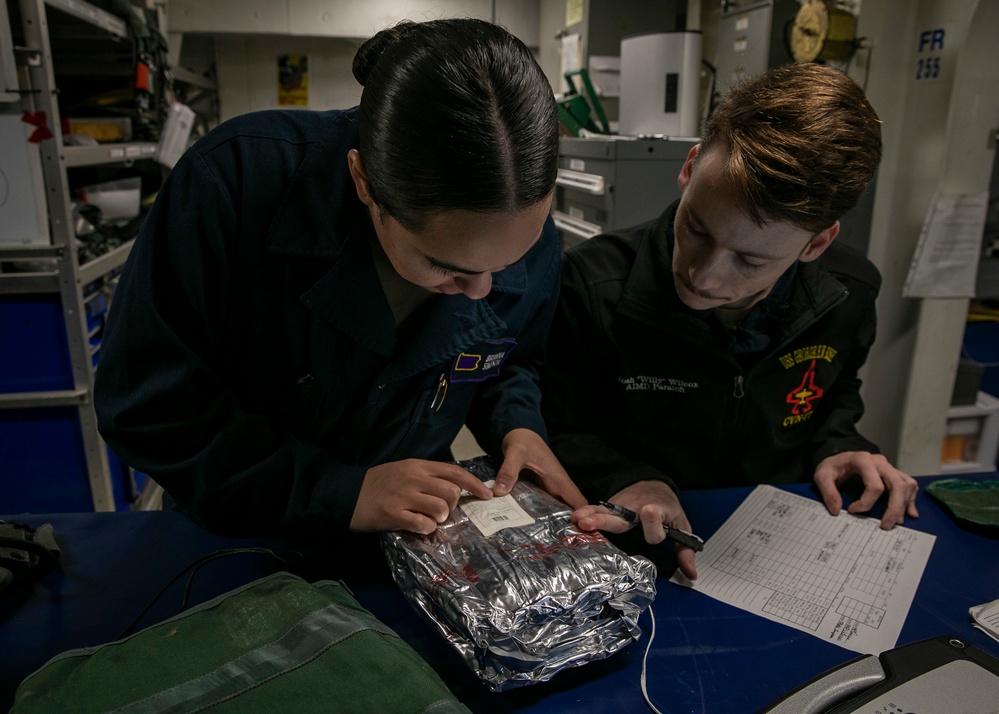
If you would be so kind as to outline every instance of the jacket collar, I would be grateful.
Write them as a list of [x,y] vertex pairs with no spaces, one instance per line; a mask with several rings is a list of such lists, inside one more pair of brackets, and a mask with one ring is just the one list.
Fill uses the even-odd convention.
[[302,302],[314,311],[315,315],[366,348],[391,362],[383,376],[386,381],[405,378],[446,361],[463,350],[481,342],[499,337],[505,333],[506,325],[495,313],[486,299],[472,300],[463,295],[434,296],[419,330],[409,342],[399,346],[397,331],[392,313],[381,287],[364,233],[355,233],[344,243],[342,252],[329,271],[301,296]]
[[[670,245],[674,237],[673,228],[678,201],[672,204],[655,222],[650,223],[640,238],[635,261],[626,283],[619,310],[623,314],[653,327],[668,328],[673,325],[710,331],[709,324],[684,305],[676,293],[672,273],[672,259]],[[798,264],[788,308],[782,321],[782,326],[775,337],[778,342],[783,342],[810,324],[822,314],[846,297],[847,291],[843,284],[821,266],[821,260]]]

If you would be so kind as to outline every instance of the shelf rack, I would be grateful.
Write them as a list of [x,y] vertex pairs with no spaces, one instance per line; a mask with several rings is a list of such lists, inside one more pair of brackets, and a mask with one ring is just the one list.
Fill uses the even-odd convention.
[[[94,357],[97,348],[92,345],[93,329],[88,324],[86,287],[108,279],[124,264],[131,248],[131,241],[80,266],[73,220],[69,168],[154,159],[157,144],[148,142],[127,142],[88,147],[63,145],[60,110],[47,13],[47,8],[55,8],[120,40],[128,36],[128,27],[122,19],[82,0],[18,0],[25,46],[16,48],[22,109],[30,113],[43,112],[52,137],[39,142],[51,246],[0,246],[0,262],[33,266],[30,272],[0,272],[0,294],[58,294],[64,317],[72,374],[72,388],[52,391],[30,391],[0,394],[0,409],[21,409],[70,405],[76,408],[83,442],[86,465],[94,511],[117,510],[107,450],[99,434],[93,405]],[[135,507],[154,507],[156,486],[150,481]],[[0,0],[3,21],[10,17],[6,0]]]

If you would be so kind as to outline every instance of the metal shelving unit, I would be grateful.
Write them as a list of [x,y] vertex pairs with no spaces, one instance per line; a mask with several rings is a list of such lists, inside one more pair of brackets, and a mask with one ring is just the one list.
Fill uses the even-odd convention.
[[[0,246],[0,262],[33,266],[33,272],[0,272],[0,294],[58,294],[64,317],[72,374],[72,388],[53,391],[31,391],[0,394],[0,409],[21,409],[71,405],[77,409],[94,511],[116,510],[107,450],[98,432],[93,402],[95,347],[91,342],[96,330],[88,325],[87,304],[93,297],[93,288],[85,295],[85,287],[99,284],[98,292],[111,290],[106,283],[125,262],[131,247],[131,241],[80,266],[74,224],[68,168],[154,159],[157,144],[148,142],[115,143],[89,147],[63,145],[59,99],[49,28],[48,8],[54,8],[118,40],[128,38],[128,27],[122,19],[82,0],[19,0],[19,15],[22,25],[24,46],[15,48],[22,106],[24,112],[43,112],[52,137],[39,142],[51,246]],[[10,15],[6,0],[1,0],[4,22]],[[148,506],[154,498],[144,493],[140,501]]]

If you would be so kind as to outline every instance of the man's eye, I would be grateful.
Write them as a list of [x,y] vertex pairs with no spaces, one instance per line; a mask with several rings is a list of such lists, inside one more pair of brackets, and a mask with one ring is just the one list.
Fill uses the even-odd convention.
[[688,222],[686,228],[687,226],[687,233],[692,237],[699,239],[703,239],[705,235],[704,231],[694,226]]

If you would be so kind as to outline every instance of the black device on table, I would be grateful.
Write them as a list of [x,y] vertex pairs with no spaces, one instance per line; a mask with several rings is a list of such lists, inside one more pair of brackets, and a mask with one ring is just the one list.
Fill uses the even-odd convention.
[[999,706],[999,659],[955,637],[943,636],[917,642],[890,650],[878,656],[869,655],[855,659],[816,677],[762,710],[758,714],[907,714],[955,712],[985,714],[996,711]]

